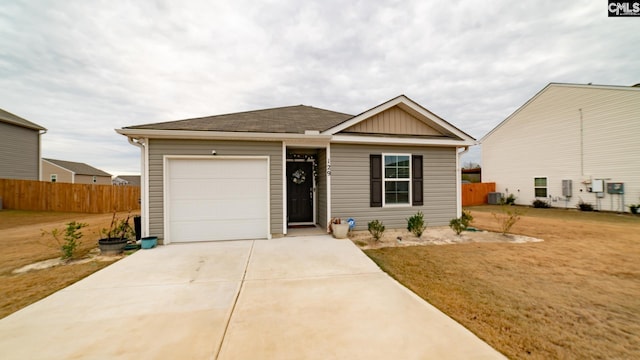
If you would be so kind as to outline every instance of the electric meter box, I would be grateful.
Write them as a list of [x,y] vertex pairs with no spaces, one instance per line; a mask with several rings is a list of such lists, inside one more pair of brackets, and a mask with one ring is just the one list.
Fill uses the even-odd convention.
[[571,197],[572,195],[572,180],[562,180],[562,195],[565,197]]
[[594,179],[596,180],[592,180],[591,187],[591,192],[599,193],[600,192],[604,192],[604,180],[600,179]]
[[612,194],[624,194],[624,183],[620,183],[610,182],[611,183],[607,183],[607,193]]

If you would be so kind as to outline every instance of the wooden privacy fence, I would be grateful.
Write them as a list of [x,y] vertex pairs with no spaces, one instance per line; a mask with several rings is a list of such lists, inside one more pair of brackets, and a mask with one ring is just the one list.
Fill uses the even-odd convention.
[[94,213],[106,213],[114,211],[140,210],[140,186],[123,186],[59,183],[23,180],[0,179],[0,198],[2,198],[2,205],[4,209],[73,212]]
[[469,206],[487,204],[488,202],[488,193],[495,192],[495,183],[471,183],[469,184],[462,184],[462,206]]

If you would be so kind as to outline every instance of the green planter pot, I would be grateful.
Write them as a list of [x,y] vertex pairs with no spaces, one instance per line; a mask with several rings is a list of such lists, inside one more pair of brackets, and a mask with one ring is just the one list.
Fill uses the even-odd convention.
[[157,237],[155,236],[151,236],[153,237],[145,237],[141,238],[141,248],[144,249],[149,249],[154,248],[157,244]]

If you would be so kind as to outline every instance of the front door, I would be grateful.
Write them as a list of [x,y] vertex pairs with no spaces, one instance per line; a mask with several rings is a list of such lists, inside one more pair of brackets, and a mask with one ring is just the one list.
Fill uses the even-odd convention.
[[313,223],[313,162],[287,162],[287,197],[288,223]]

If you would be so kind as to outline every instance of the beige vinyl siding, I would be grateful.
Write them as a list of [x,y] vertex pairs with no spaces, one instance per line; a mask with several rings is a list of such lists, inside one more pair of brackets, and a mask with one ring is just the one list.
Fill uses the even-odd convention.
[[318,152],[318,171],[317,190],[316,194],[317,198],[317,222],[321,228],[322,227],[326,226],[328,222],[327,215],[327,187],[326,174],[327,170],[326,163],[326,150],[321,148]]
[[270,156],[270,204],[271,230],[272,234],[282,234],[282,220],[283,216],[282,199],[283,194],[282,177],[283,166],[282,161],[282,142],[224,141],[190,140],[176,140],[150,139],[149,144],[149,227],[150,235],[157,236],[162,239],[164,235],[163,202],[163,159],[164,155],[203,155],[212,156],[211,151],[216,150],[218,156]]
[[39,180],[39,131],[0,122],[0,178],[30,180]]
[[[517,204],[529,205],[534,199],[534,177],[547,177],[547,199],[552,206],[575,208],[580,200],[597,205],[600,210],[629,211],[626,207],[621,207],[622,196],[605,194],[605,198],[597,200],[595,193],[587,192],[588,182],[592,179],[610,179],[604,182],[623,182],[625,186],[624,200],[626,204],[640,202],[640,166],[637,166],[640,144],[640,90],[590,87],[582,86],[559,86],[551,85],[483,140],[482,145],[482,175],[484,182],[496,182],[496,191],[515,194]],[[573,181],[573,196],[566,198],[562,196],[562,182],[565,178]]]
[[96,181],[94,184],[93,180],[93,176],[91,175],[82,175],[76,174],[75,177],[75,183],[78,184],[86,184],[107,185],[112,185],[111,177],[101,176],[96,176]]
[[[332,216],[346,219],[351,217],[356,220],[357,230],[366,230],[368,222],[375,219],[382,221],[387,228],[406,228],[406,218],[420,211],[424,213],[427,223],[432,226],[448,225],[449,220],[456,217],[456,181],[456,149],[449,147],[414,147],[363,145],[331,144],[331,182]],[[370,207],[370,195],[369,154],[405,153],[423,156],[424,206],[391,207]]]
[[425,135],[442,136],[440,132],[430,127],[415,117],[396,106],[375,115],[368,119],[352,126],[342,132],[391,134],[414,135]]
[[42,162],[42,181],[51,182],[51,175],[53,174],[57,175],[56,182],[63,183],[73,183],[73,173],[70,171],[61,167],[51,163],[44,160]]

